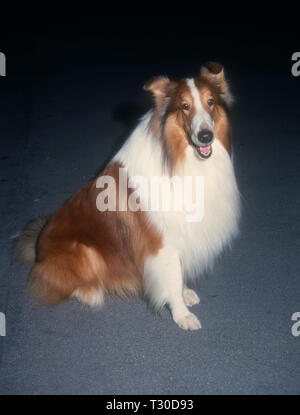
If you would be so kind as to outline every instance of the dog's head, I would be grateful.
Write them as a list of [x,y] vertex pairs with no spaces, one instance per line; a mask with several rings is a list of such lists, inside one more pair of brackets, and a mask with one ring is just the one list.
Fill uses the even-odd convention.
[[147,82],[144,89],[151,91],[155,99],[156,108],[153,114],[152,127],[162,139],[166,155],[173,165],[179,160],[183,160],[186,147],[191,145],[198,160],[206,160],[213,156],[214,139],[219,139],[230,154],[229,129],[227,115],[227,109],[233,101],[225,78],[223,67],[219,63],[209,62],[203,66],[199,75],[193,78],[185,78],[175,82],[170,80],[166,77],[160,77],[154,78]]

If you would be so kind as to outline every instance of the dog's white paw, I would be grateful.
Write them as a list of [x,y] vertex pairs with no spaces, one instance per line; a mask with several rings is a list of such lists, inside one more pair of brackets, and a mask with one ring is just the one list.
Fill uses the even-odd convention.
[[194,290],[188,289],[184,289],[183,295],[185,303],[188,307],[190,307],[196,304],[199,304],[200,300],[198,296]]
[[189,313],[189,314],[179,318],[175,320],[175,321],[181,329],[186,330],[197,330],[201,328],[201,324],[197,317],[192,313]]

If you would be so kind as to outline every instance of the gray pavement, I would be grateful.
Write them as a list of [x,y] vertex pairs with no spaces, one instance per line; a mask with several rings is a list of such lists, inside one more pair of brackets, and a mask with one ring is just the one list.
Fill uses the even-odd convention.
[[[142,110],[149,107],[150,100],[141,88],[149,76],[159,74],[190,75],[207,56],[206,49],[198,58],[192,50],[179,58],[172,49],[167,57],[152,49],[152,57],[124,52],[114,39],[110,39],[115,55],[105,49],[104,41],[96,48],[99,39],[90,34],[80,40],[67,37],[62,41],[45,36],[35,39],[32,67],[24,76],[0,79],[1,100],[0,192],[0,312],[6,313],[7,335],[1,338],[0,394],[277,394],[300,394],[300,337],[291,336],[292,314],[300,311],[300,275],[299,234],[300,230],[299,165],[300,156],[299,97],[299,80],[290,76],[289,65],[271,70],[272,62],[265,64],[263,71],[255,62],[249,67],[252,58],[230,59],[236,52],[216,49],[216,55],[228,59],[229,74],[237,100],[233,113],[233,130],[236,172],[243,200],[243,216],[240,236],[217,262],[212,273],[200,277],[196,287],[202,302],[193,309],[202,322],[202,331],[184,332],[174,324],[168,311],[155,315],[141,299],[122,300],[118,298],[109,298],[102,311],[91,310],[71,300],[53,308],[40,307],[26,296],[26,282],[30,266],[13,263],[11,256],[11,237],[32,218],[53,212],[77,189],[95,175],[117,147]],[[97,57],[102,46],[106,52],[106,62]],[[281,50],[282,59],[289,59],[289,51]],[[211,40],[211,49],[218,43]],[[78,62],[78,47],[82,54]]]

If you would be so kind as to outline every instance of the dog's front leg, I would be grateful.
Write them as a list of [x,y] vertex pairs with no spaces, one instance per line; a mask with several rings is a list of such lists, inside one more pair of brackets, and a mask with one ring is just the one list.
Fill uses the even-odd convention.
[[201,328],[201,324],[195,315],[188,310],[183,297],[183,280],[181,266],[179,256],[175,250],[169,247],[165,247],[160,249],[157,255],[149,257],[145,262],[144,273],[144,286],[146,294],[155,308],[161,308],[164,304],[168,304],[172,314],[173,320],[177,323],[180,328],[187,330],[196,330]]
[[185,303],[188,307],[191,307],[195,305],[200,303],[200,300],[198,296],[194,290],[190,289],[185,285],[184,284],[183,295]]

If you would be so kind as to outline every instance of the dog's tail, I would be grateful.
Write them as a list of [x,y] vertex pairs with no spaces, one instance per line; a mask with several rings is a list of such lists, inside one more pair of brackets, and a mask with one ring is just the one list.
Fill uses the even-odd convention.
[[46,224],[49,219],[49,216],[45,217],[40,217],[31,221],[28,224],[15,239],[13,251],[14,251],[14,258],[21,262],[35,262],[36,258],[36,247],[38,238],[40,233]]

